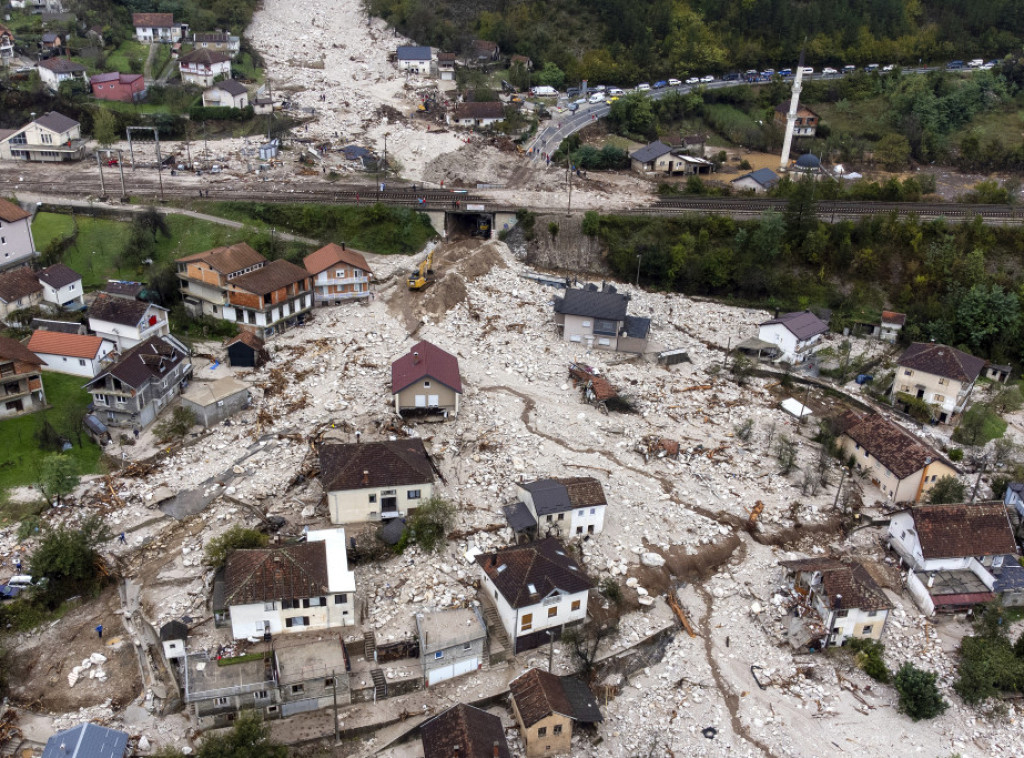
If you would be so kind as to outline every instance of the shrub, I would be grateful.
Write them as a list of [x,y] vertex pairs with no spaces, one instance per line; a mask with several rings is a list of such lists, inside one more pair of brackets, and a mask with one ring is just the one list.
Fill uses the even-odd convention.
[[930,719],[942,714],[949,705],[943,698],[936,685],[937,674],[918,668],[907,660],[894,675],[893,683],[899,695],[899,710],[914,720]]
[[31,575],[37,580],[45,578],[47,582],[45,589],[45,603],[53,609],[66,598],[76,594],[88,594],[102,583],[103,577],[96,568],[100,557],[96,547],[111,537],[104,520],[95,514],[85,520],[79,530],[60,527],[46,534],[31,559]]
[[182,438],[189,432],[196,422],[195,413],[190,409],[181,406],[174,408],[171,418],[157,424],[153,428],[154,434],[159,441],[163,443]]
[[948,456],[951,462],[958,462],[962,461],[964,457],[964,451],[960,448],[954,448],[948,451]]
[[220,536],[212,539],[207,543],[204,562],[216,568],[222,567],[226,562],[228,555],[236,549],[252,549],[265,547],[269,541],[268,536],[256,530],[236,525]]
[[962,503],[965,501],[966,491],[966,485],[960,480],[953,476],[944,476],[937,481],[927,493],[927,502],[930,504],[939,504]]
[[436,495],[410,513],[408,520],[408,524],[411,535],[419,546],[426,552],[430,553],[441,549],[448,533],[455,524],[455,505]]
[[600,593],[617,607],[622,605],[624,599],[621,587],[612,577],[608,577],[601,581],[599,589]]
[[879,682],[886,683],[890,681],[891,675],[885,664],[883,656],[884,645],[878,641],[859,638],[850,638],[846,644],[855,654],[855,660],[858,666],[869,676]]
[[596,211],[587,211],[584,215],[582,223],[582,233],[588,236],[597,236],[600,230],[600,214]]

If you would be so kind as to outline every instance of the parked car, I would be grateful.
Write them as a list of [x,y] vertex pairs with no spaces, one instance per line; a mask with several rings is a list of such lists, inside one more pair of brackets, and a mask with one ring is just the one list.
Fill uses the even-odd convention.
[[869,73],[877,71],[880,69],[880,65],[876,63],[872,63],[874,64],[869,64],[865,67],[865,71]]
[[706,75],[700,79],[701,83],[710,83],[714,81],[715,77],[712,75]]
[[781,77],[788,77],[792,76],[792,70],[788,68],[784,68],[786,69],[783,69],[778,72]]
[[822,69],[822,74],[826,76],[833,76],[838,74],[838,71],[834,68],[830,67],[826,67]]
[[808,75],[812,75],[816,72],[815,71],[813,67],[804,67],[800,70],[802,70],[802,74],[806,76]]
[[968,67],[973,68],[980,68],[984,63],[984,59],[973,59],[967,63]]
[[689,77],[690,78],[686,79],[686,85],[692,85],[699,84],[701,80],[697,77]]
[[589,104],[594,104],[602,102],[605,100],[605,95],[601,92],[597,92],[590,96],[588,100]]
[[623,96],[625,93],[623,89],[613,87],[608,90],[608,94],[612,96],[619,97]]
[[882,68],[882,73],[887,73],[891,72],[895,70],[895,64],[888,64]]
[[588,101],[588,99],[584,97],[582,97],[572,102],[574,103],[573,104],[580,106],[586,105]]
[[950,70],[955,70],[964,68],[964,62],[961,60],[954,60],[947,64],[946,68]]
[[596,92],[605,92],[607,89],[606,85],[599,85],[595,87],[592,89]]
[[764,77],[769,78],[777,73],[774,68],[769,68],[762,71],[761,74]]
[[668,81],[668,85],[672,87],[676,87],[680,85],[682,83],[679,79],[675,78],[669,78]]
[[566,92],[567,97],[572,98],[578,96],[580,93],[580,89],[577,87],[569,87]]
[[856,66],[852,65],[845,65],[843,69],[844,74],[853,74],[856,70]]
[[637,85],[636,90],[642,92],[651,90],[651,85],[648,83],[642,83]]
[[657,80],[653,85],[653,89],[661,89],[667,87],[667,81],[663,80]]
[[619,100],[620,96],[614,95],[610,97],[605,101],[609,104],[613,103]]

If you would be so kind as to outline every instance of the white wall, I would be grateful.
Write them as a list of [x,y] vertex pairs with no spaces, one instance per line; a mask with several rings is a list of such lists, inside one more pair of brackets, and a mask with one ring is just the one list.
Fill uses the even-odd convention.
[[[511,607],[502,594],[496,588],[481,565],[480,568],[481,582],[484,590],[492,600],[498,612],[504,627],[510,639],[581,620],[586,618],[588,592],[560,595],[557,602],[549,602],[548,606],[541,601],[533,605],[517,609]],[[530,629],[523,631],[522,626],[523,617],[528,614],[532,614],[532,624]],[[574,612],[571,608],[574,601],[580,601],[580,609]],[[551,607],[556,608],[556,615],[549,618],[548,613]]]
[[55,372],[85,377],[91,379],[98,373],[102,364],[102,358],[111,352],[114,348],[113,343],[104,340],[96,359],[88,359],[50,354],[36,353],[47,369]]
[[[382,491],[395,489],[397,499],[397,508],[402,517],[407,515],[408,511],[427,501],[433,494],[433,483],[425,482],[420,484],[389,487],[371,487],[354,490],[333,491],[328,493],[328,505],[332,523],[339,524],[357,523],[381,519]],[[420,498],[409,499],[410,491],[420,490]],[[370,502],[371,495],[375,498],[375,502]]]
[[598,534],[603,531],[603,527],[606,505],[599,505],[588,507],[574,509],[572,515],[570,537],[584,536],[590,532],[588,527],[593,526],[593,534]]
[[20,260],[29,260],[35,252],[33,239],[31,234],[30,219],[26,219],[14,222],[8,222],[0,221],[0,267],[4,267]]
[[60,307],[65,303],[75,300],[80,303],[84,302],[81,279],[57,289],[49,285],[44,282],[40,282],[43,289],[43,297],[44,301],[52,303]]

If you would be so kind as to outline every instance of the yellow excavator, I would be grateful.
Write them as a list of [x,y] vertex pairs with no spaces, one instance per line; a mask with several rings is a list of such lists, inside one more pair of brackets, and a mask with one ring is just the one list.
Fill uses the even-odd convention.
[[427,257],[419,264],[418,268],[412,271],[409,276],[408,283],[409,290],[419,290],[424,288],[434,282],[434,273],[432,266],[434,252],[432,249]]

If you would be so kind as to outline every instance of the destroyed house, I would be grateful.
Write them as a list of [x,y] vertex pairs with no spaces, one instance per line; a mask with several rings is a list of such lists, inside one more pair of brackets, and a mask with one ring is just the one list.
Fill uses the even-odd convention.
[[168,309],[151,303],[112,296],[100,293],[88,309],[89,329],[97,335],[114,343],[119,351],[134,347],[149,340],[169,335]]
[[862,564],[855,562],[848,564],[829,558],[809,558],[782,562],[789,586],[798,600],[790,613],[797,626],[807,630],[806,635],[799,637],[791,621],[790,640],[797,639],[806,644],[805,640],[814,640],[818,648],[830,645],[842,645],[850,638],[881,639],[892,604]]
[[43,296],[42,287],[35,273],[27,266],[20,266],[0,274],[0,319],[6,320],[12,313],[41,303]]
[[434,469],[420,438],[411,438],[390,441],[343,444],[325,444],[320,448],[321,483],[326,494],[331,523],[343,524],[394,519],[403,517],[433,496]]
[[432,686],[446,680],[476,671],[482,667],[485,659],[487,636],[485,624],[476,606],[469,608],[419,612],[415,617],[425,686]]
[[237,322],[240,328],[253,332],[263,339],[302,323],[313,306],[312,279],[305,269],[285,260],[278,259],[227,282],[227,292],[228,304],[224,307],[222,319]]
[[369,280],[372,273],[362,253],[350,249],[344,244],[330,243],[305,257],[302,264],[313,279],[315,305],[336,305],[346,301],[368,298],[370,294],[369,287]]
[[912,343],[899,358],[891,392],[893,399],[898,402],[900,393],[921,399],[933,407],[933,418],[940,423],[949,423],[965,410],[976,381],[985,364],[984,360],[948,346],[934,343]]
[[273,634],[349,626],[355,624],[355,574],[348,569],[344,529],[308,531],[307,542],[278,548],[236,550],[229,555],[223,574],[223,601],[218,601],[229,613],[233,637],[237,639],[266,638]]
[[828,331],[828,325],[811,312],[806,310],[779,315],[760,324],[758,338],[778,346],[781,352],[781,360],[796,364],[800,363],[813,353],[814,348],[820,344],[822,336]]
[[845,456],[853,458],[858,471],[866,471],[871,481],[890,502],[918,502],[944,477],[959,475],[959,470],[938,452],[901,427],[877,414],[863,414],[848,410],[837,422],[837,443]]
[[194,317],[206,315],[225,319],[224,313],[228,304],[227,283],[232,280],[261,268],[267,264],[267,259],[244,242],[229,246],[216,248],[181,258],[176,260],[177,273],[186,310]]
[[547,478],[515,485],[520,501],[505,509],[510,525],[515,521],[517,526],[525,525],[526,529],[513,527],[514,531],[531,531],[546,536],[556,536],[564,538],[598,534],[602,531],[607,503],[601,482],[592,477],[575,477],[571,478]]
[[512,758],[500,718],[472,705],[458,704],[425,721],[419,728],[424,758]]
[[427,341],[421,341],[412,347],[408,353],[392,363],[392,378],[391,391],[394,399],[395,411],[400,417],[404,412],[419,411],[457,415],[462,388],[458,358]]
[[570,752],[574,723],[595,724],[603,720],[595,697],[584,681],[575,676],[560,677],[538,668],[532,668],[509,683],[513,715],[519,727],[526,746],[526,755],[530,757]]
[[[22,265],[29,262],[36,254],[31,228],[32,215],[18,205],[0,197],[0,258],[0,270]],[[13,131],[5,139],[0,129],[0,159],[5,158],[4,149],[16,135]]]
[[84,296],[81,276],[68,266],[59,263],[50,266],[38,273],[38,279],[43,288],[43,300],[55,306],[58,310],[65,309],[81,309],[84,305]]
[[600,290],[593,286],[583,289],[568,289],[563,297],[556,297],[554,301],[555,323],[562,328],[563,340],[582,345],[589,349],[594,348],[633,353],[646,352],[651,322],[649,318],[627,316],[626,310],[630,299],[628,295],[618,293],[613,285],[604,284]]
[[24,413],[45,409],[47,405],[40,369],[44,362],[24,345],[17,341],[7,337],[0,336],[0,419]]
[[192,369],[187,348],[171,335],[152,337],[125,352],[117,362],[105,368],[85,386],[93,399],[94,412],[107,426],[143,429],[153,423],[164,408],[172,402],[191,375]]
[[1019,554],[1006,505],[999,501],[972,504],[921,505],[893,515],[888,528],[888,544],[900,557],[902,563],[910,568],[907,574],[907,588],[917,604],[926,613],[961,610],[990,600],[997,595],[997,585],[1004,573],[1014,574],[1020,567],[1016,559]]
[[476,558],[481,578],[481,593],[496,609],[516,653],[534,648],[549,641],[549,632],[557,638],[566,626],[581,623],[586,619],[588,594],[593,585],[579,564],[567,554],[565,547],[553,537],[524,545],[506,548]]
[[350,677],[349,673],[351,666],[347,650],[340,635],[318,635],[311,632],[301,635],[292,635],[274,642],[274,657],[275,679],[279,687],[280,715],[285,717],[298,713],[330,707],[336,702],[340,705],[348,705],[351,701]]

